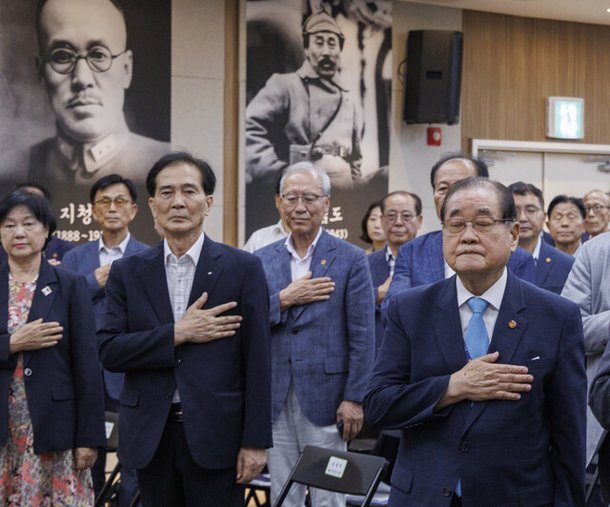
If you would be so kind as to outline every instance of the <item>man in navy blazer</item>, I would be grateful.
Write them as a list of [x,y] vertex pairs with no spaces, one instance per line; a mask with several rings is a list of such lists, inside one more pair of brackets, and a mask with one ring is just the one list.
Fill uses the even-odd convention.
[[[382,311],[385,311],[390,300],[394,295],[402,290],[435,282],[450,277],[453,272],[443,258],[442,231],[434,231],[417,238],[407,243],[400,248],[396,261],[393,279],[387,294],[382,304]],[[437,215],[440,220],[440,210],[446,195],[453,184],[462,179],[470,176],[489,177],[487,166],[483,160],[463,154],[452,154],[442,158],[432,167],[430,179],[433,190],[433,197]],[[533,283],[535,279],[535,267],[532,256],[518,247],[510,256],[507,267],[519,277]]]
[[[262,260],[270,293],[270,323],[271,327],[273,448],[268,451],[272,502],[274,502],[304,446],[314,445],[341,450],[346,449],[346,441],[353,439],[362,428],[363,418],[361,405],[370,373],[374,352],[374,310],[373,289],[365,255],[362,250],[323,231],[321,224],[330,202],[330,181],[327,174],[310,162],[301,162],[287,168],[280,183],[283,213],[287,218],[291,232],[287,239],[278,241],[254,253]],[[312,505],[336,506],[345,505],[342,496],[314,489],[312,493]],[[302,506],[304,502],[304,488],[293,487],[285,505]]]
[[[66,253],[63,260],[63,267],[83,275],[86,280],[95,313],[96,328],[100,329],[105,309],[106,296],[105,287],[112,262],[123,257],[150,248],[146,245],[138,241],[130,234],[129,225],[133,220],[138,210],[137,203],[137,192],[133,182],[117,174],[111,174],[98,179],[92,186],[89,193],[93,219],[99,224],[101,231],[100,238],[78,246]],[[106,400],[106,410],[117,412],[119,396],[123,384],[124,374],[103,370],[103,374]],[[124,466],[121,470],[121,478],[119,499],[121,507],[128,507],[138,490],[136,472]],[[96,463],[92,470],[95,492],[99,493],[105,481],[105,453],[100,452]]]
[[368,255],[367,258],[374,288],[375,300],[375,351],[380,346],[383,333],[383,321],[380,306],[386,294],[392,279],[396,259],[400,246],[413,239],[421,227],[422,223],[422,203],[420,198],[415,194],[404,191],[395,191],[385,196],[381,202],[381,224],[387,244],[386,248],[379,250]]
[[402,429],[402,439],[392,477],[389,506],[459,506],[496,507],[559,506],[584,507],[585,418],[586,396],[583,333],[578,307],[570,301],[520,280],[505,267],[511,253],[517,246],[519,226],[511,193],[502,184],[483,178],[469,178],[456,183],[448,193],[441,210],[444,257],[458,276],[397,294],[390,303],[383,343],[379,352],[365,402],[366,421],[385,429]]
[[515,182],[508,187],[512,193],[515,201],[518,220],[520,225],[519,234],[519,246],[533,255],[536,268],[535,285],[555,293],[560,294],[567,279],[575,259],[542,240],[542,233],[546,217],[544,202],[542,191],[532,184],[521,182]]
[[120,395],[119,450],[122,462],[129,467],[137,469],[142,501],[145,507],[218,506],[243,506],[244,494],[243,483],[252,480],[265,465],[265,449],[271,445],[271,421],[268,295],[263,268],[256,256],[213,241],[204,233],[203,222],[211,209],[216,178],[209,164],[186,153],[176,152],[162,157],[148,173],[149,205],[157,228],[165,239],[155,248],[113,262],[106,286],[107,302],[103,326],[98,334],[100,355],[104,368],[125,373],[125,382]]

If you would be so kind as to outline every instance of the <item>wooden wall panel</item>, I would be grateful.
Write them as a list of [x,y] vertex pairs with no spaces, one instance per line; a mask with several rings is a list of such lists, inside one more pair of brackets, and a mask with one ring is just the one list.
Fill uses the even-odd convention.
[[546,97],[551,96],[575,96],[585,98],[585,138],[580,142],[610,144],[610,26],[592,25],[509,16],[464,10],[463,15],[464,45],[461,104],[462,148],[469,152],[471,139],[475,138],[538,141],[545,141],[546,111]]

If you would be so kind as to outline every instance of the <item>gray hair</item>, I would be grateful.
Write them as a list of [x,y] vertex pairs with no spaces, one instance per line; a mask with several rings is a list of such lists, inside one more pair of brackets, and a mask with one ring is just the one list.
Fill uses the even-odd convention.
[[284,172],[281,178],[279,187],[280,195],[283,195],[285,180],[293,174],[302,173],[309,173],[314,175],[319,181],[322,187],[324,196],[330,197],[331,187],[330,180],[328,174],[310,161],[300,161],[288,167]]

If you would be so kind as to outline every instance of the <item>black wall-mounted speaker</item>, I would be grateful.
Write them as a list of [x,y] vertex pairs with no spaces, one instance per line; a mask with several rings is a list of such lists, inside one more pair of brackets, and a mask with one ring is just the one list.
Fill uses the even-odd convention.
[[459,120],[463,36],[461,32],[453,31],[427,30],[409,31],[407,42],[407,56],[405,82],[404,119],[407,123],[419,124],[434,123],[458,124]]

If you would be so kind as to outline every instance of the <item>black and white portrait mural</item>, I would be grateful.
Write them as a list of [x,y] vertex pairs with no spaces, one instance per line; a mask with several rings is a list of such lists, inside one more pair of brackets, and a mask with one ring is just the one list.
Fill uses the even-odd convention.
[[126,2],[111,0],[49,0],[42,2],[15,0],[3,0],[0,12],[0,189],[3,195],[20,183],[29,182],[40,184],[49,190],[58,222],[57,236],[75,242],[96,239],[99,233],[92,221],[88,191],[94,181],[115,172],[132,179],[137,185],[140,211],[131,228],[138,231],[138,239],[150,242],[157,239],[146,209],[145,177],[153,163],[170,149],[170,98],[171,2],[164,0],[133,0]]
[[354,243],[359,243],[360,222],[370,203],[383,197],[387,191],[387,169],[389,157],[391,62],[391,1],[368,2],[361,0],[326,1],[302,0],[248,0],[247,5],[247,46],[246,173],[246,234],[279,221],[274,199],[278,181],[283,171],[291,164],[305,160],[313,161],[328,173],[332,185],[331,207],[323,223],[329,232]]

